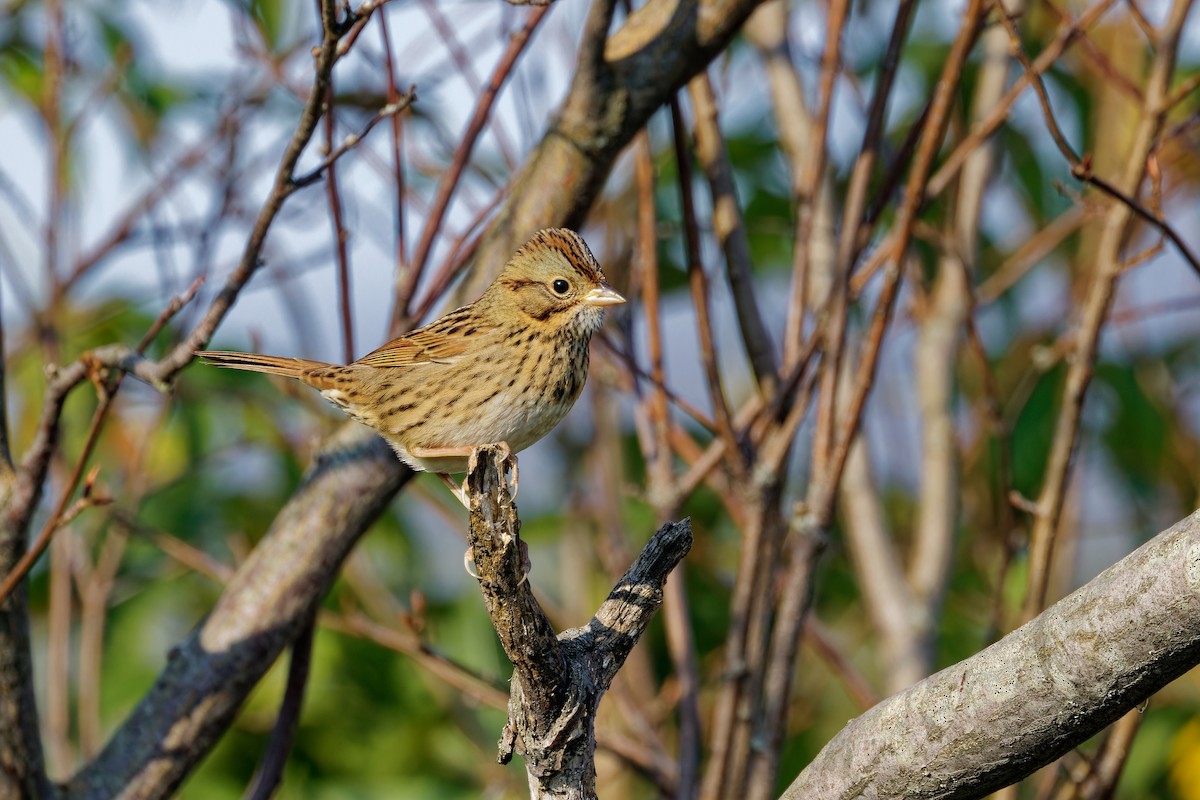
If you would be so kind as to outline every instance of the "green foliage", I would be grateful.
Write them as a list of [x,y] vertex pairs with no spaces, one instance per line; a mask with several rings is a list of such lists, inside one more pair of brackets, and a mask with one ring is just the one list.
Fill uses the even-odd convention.
[[1036,497],[1043,480],[1046,461],[1054,435],[1056,417],[1064,383],[1065,368],[1061,365],[1046,373],[1033,376],[1034,386],[1019,410],[1011,435],[1012,479],[1013,487],[1027,497]]
[[272,51],[279,52],[286,43],[286,39],[290,32],[288,24],[292,17],[293,4],[289,3],[285,0],[241,0],[256,24],[263,39],[269,46]]
[[0,71],[3,75],[6,87],[34,105],[44,93],[43,85],[44,74],[35,52],[29,43],[14,36],[0,43]]

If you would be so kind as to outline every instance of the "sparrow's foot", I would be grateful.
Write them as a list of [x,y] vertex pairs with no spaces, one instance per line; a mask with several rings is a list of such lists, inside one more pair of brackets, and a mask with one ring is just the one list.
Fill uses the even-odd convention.
[[[531,570],[531,561],[528,554],[528,547],[524,540],[518,540],[522,564],[522,577],[517,585],[519,586],[525,583]],[[482,580],[474,568],[475,563],[473,549],[472,547],[468,547],[464,553],[463,560],[464,568],[469,575],[477,580]]]
[[[510,496],[515,500],[518,491],[519,483],[519,473],[517,457],[507,442],[499,442],[499,446],[503,447],[504,451],[503,466],[503,471],[505,478],[509,483],[510,489]],[[511,472],[511,478],[508,477]]]

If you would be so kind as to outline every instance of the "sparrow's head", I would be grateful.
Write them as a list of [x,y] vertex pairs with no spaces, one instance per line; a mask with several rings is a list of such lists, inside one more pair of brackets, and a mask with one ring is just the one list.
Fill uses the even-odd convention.
[[568,330],[590,337],[602,324],[604,307],[626,302],[624,298],[609,286],[598,263],[582,238],[576,232],[562,228],[540,230],[515,252],[487,294],[497,293],[493,300],[515,310],[526,324],[556,330]]

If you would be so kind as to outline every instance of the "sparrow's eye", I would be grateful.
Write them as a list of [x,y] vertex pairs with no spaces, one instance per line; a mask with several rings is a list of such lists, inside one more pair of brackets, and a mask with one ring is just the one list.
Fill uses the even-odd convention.
[[569,282],[565,279],[561,278],[557,278],[552,281],[551,286],[552,290],[557,294],[561,296],[566,294],[570,288]]

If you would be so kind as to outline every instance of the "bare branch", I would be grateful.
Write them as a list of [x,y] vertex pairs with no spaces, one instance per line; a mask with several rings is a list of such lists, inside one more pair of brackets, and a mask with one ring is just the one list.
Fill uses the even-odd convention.
[[[10,524],[14,522],[23,530],[40,494],[53,450],[57,442],[62,406],[71,390],[87,378],[96,383],[101,398],[85,438],[85,444],[59,501],[34,543],[17,558],[0,581],[0,604],[4,601],[28,572],[49,544],[52,535],[59,528],[71,497],[79,482],[124,375],[128,373],[147,379],[154,374],[153,363],[143,358],[141,354],[165,324],[193,298],[203,281],[196,280],[185,294],[175,297],[142,337],[137,350],[132,351],[121,345],[108,346],[86,353],[68,367],[54,371],[54,377],[47,389],[43,410],[35,441],[21,466],[17,481],[18,495],[9,499]],[[109,368],[119,372],[111,383],[105,383]],[[9,566],[1,560],[0,566]]]
[[[994,147],[984,145],[972,153],[960,175],[953,213],[947,223],[951,230],[941,256],[922,320],[914,359],[922,425],[921,482],[913,547],[909,564],[909,582],[916,605],[911,611],[911,629],[923,676],[932,668],[936,630],[943,596],[951,574],[960,515],[959,444],[955,423],[956,402],[955,375],[966,324],[973,308],[970,281],[978,255],[978,235],[985,192],[993,169]],[[1008,42],[1003,30],[993,27],[981,34],[983,61],[979,71],[971,111],[972,120],[981,118],[999,101],[1008,77]],[[1022,6],[1013,3],[1014,13]]]
[[317,182],[340,158],[360,144],[380,121],[394,117],[411,106],[417,99],[415,85],[411,87],[395,101],[390,101],[373,116],[359,133],[346,136],[338,146],[332,149],[320,163],[308,172],[291,179],[288,194]]
[[1107,13],[1117,0],[1101,0],[1088,8],[1073,25],[1065,19],[1052,43],[1048,44],[1031,64],[1031,68],[1018,77],[1003,98],[991,111],[987,118],[973,125],[970,132],[946,158],[937,171],[930,177],[926,189],[927,198],[937,197],[949,186],[953,177],[964,164],[969,154],[979,147],[982,142],[996,131],[1009,117],[1013,104],[1029,85],[1033,74],[1041,74],[1053,66],[1071,44],[1077,40],[1081,31],[1085,31]]
[[249,800],[269,800],[278,788],[299,722],[304,693],[308,678],[311,661],[315,630],[314,621],[309,619],[291,645],[291,657],[289,662],[287,682],[282,703],[264,755],[244,795]]
[[[340,191],[338,185],[336,163],[331,161],[324,171],[327,203],[333,232],[333,245],[336,258],[337,270],[339,307],[342,329],[343,362],[349,364],[355,359],[349,258],[348,243],[350,232],[345,228]],[[324,119],[325,137],[324,148],[332,154],[334,150],[333,141],[336,124],[334,87],[331,79],[327,94]]]
[[773,394],[777,368],[773,345],[765,327],[755,294],[749,240],[741,215],[733,179],[733,172],[718,121],[718,110],[708,72],[702,72],[688,84],[695,118],[695,154],[709,182],[713,205],[713,230],[725,255],[726,269],[744,345],[761,388],[768,395]]
[[699,234],[694,203],[690,154],[686,144],[686,133],[678,101],[674,98],[670,104],[675,157],[679,174],[678,188],[680,192],[688,281],[696,317],[701,359],[718,434],[726,440],[726,464],[737,474],[743,474],[745,463],[733,431],[730,413],[719,368],[712,322],[709,282],[701,260]]
[[425,225],[413,256],[406,282],[397,300],[395,321],[408,320],[410,313],[409,304],[436,241],[450,203],[475,145],[489,119],[494,102],[501,88],[512,73],[517,61],[530,41],[534,32],[549,10],[549,6],[541,6],[530,11],[521,29],[514,34],[475,106],[475,110],[451,163],[439,184],[428,214]]
[[921,209],[925,183],[928,178],[948,125],[955,90],[984,16],[983,0],[972,0],[965,12],[963,21],[946,60],[921,133],[914,160],[888,249],[889,268],[876,305],[876,311],[856,376],[854,398],[839,420],[841,424],[827,468],[811,486],[808,501],[814,513],[828,525],[834,506],[837,484],[849,450],[857,433],[863,406],[870,389],[884,330],[889,320],[899,283],[902,263],[909,244],[913,225]]
[[[399,115],[392,115],[391,157],[396,196],[395,220],[396,236],[395,268],[397,285],[407,266],[407,248],[405,214],[406,175],[402,149],[403,130],[402,119]],[[378,17],[387,74],[387,100],[390,105],[400,101],[401,95],[397,87],[396,66],[387,22],[385,9],[380,8]]]

